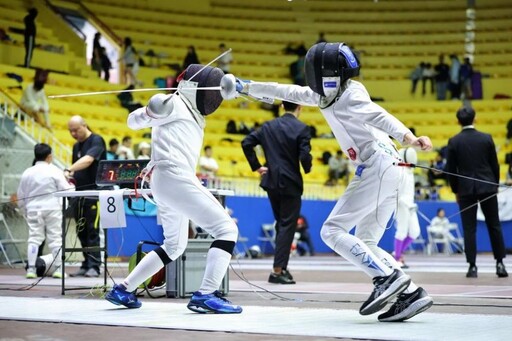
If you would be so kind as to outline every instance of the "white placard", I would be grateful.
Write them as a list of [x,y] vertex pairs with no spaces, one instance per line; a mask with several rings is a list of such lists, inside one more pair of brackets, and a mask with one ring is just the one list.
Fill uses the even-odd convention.
[[123,189],[114,190],[102,191],[99,192],[100,214],[100,221],[102,228],[119,228],[127,226],[126,221],[126,216],[124,206],[123,195],[124,191]]

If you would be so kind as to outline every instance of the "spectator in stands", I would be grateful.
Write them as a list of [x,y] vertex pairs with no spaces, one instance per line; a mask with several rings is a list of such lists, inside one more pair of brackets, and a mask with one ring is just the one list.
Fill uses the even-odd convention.
[[506,144],[507,146],[510,142],[512,138],[512,117],[507,123],[507,128],[506,126],[507,131],[506,138]]
[[325,38],[325,34],[324,32],[320,32],[319,35],[318,40],[317,38],[316,44],[324,42],[328,42],[327,41]]
[[451,242],[457,244],[459,249],[462,250],[463,246],[459,244],[457,238],[451,234],[450,229],[450,224],[451,224],[449,220],[446,216],[444,208],[438,208],[437,212],[435,217],[431,220],[430,225],[428,228],[428,233],[432,235],[435,238],[440,238],[445,237]]
[[305,55],[298,55],[298,59],[294,62],[290,64],[290,75],[293,81],[293,83],[301,86],[305,86],[306,85],[305,80],[305,70],[304,66],[305,60]]
[[412,82],[411,94],[413,94],[414,95],[416,90],[417,84],[420,80],[422,80],[423,75],[423,71],[425,67],[425,63],[424,62],[420,62],[420,63],[411,73],[410,78]]
[[187,68],[189,65],[194,64],[200,64],[200,62],[196,53],[195,48],[193,45],[189,45],[188,47],[188,51],[185,57],[183,64],[183,70]]
[[[73,146],[72,159],[73,164],[64,170],[64,176],[69,179],[74,178],[77,190],[96,190],[96,176],[99,162],[106,159],[106,147],[104,139],[100,136],[91,132],[83,118],[79,116],[73,116],[68,122],[68,129],[71,135],[77,141]],[[98,208],[98,200],[82,197],[77,199],[69,206],[73,212],[77,227],[77,233],[83,248],[94,247],[99,247],[100,243],[100,228],[97,224]],[[84,260],[81,265],[80,269],[71,276],[99,277],[100,272],[101,258],[99,249],[96,251],[88,251],[83,253]]]
[[101,35],[101,33],[97,32],[94,36],[93,42],[93,46],[91,58],[91,68],[92,70],[97,72],[99,78],[100,76],[101,78],[102,64],[101,58],[102,48],[103,48],[100,43]]
[[14,42],[14,41],[7,33],[3,28],[0,28],[0,41],[5,42]]
[[445,185],[447,180],[446,175],[442,172],[444,169],[446,164],[446,160],[443,157],[440,151],[438,151],[436,155],[434,160],[431,160],[430,168],[427,173],[428,180],[431,187],[435,187],[436,185],[435,179],[441,179],[445,181]]
[[464,61],[465,62],[461,65],[460,70],[460,75],[461,95],[462,99],[471,99],[472,97],[471,80],[473,72],[473,69],[469,58],[465,56]]
[[307,53],[307,48],[305,46],[304,42],[300,42],[298,46],[295,51],[296,55],[299,56],[305,56]]
[[121,160],[134,160],[135,158],[134,153],[132,147],[132,139],[130,136],[126,136],[122,138],[122,143],[119,147],[117,151],[118,158]]
[[117,151],[119,147],[119,141],[116,139],[114,138],[109,141],[109,150],[107,150],[106,159],[109,160],[116,160],[119,158],[117,154]]
[[[131,112],[143,106],[140,102],[135,102],[131,91],[127,91],[119,94],[117,96],[120,102],[120,105],[128,110],[128,112]],[[124,90],[132,90],[136,87],[134,85],[130,85]]]
[[327,186],[333,186],[337,185],[338,179],[345,177],[346,183],[348,185],[348,167],[349,163],[347,159],[343,155],[342,151],[338,150],[335,155],[330,157],[328,163],[329,168],[328,171],[328,179],[325,184]]
[[217,161],[213,157],[213,151],[211,146],[207,145],[203,148],[204,152],[204,155],[200,157],[198,164],[199,166],[199,172],[201,177],[211,180],[215,179],[219,168]]
[[[506,252],[501,224],[499,219],[499,215],[497,198],[498,186],[500,175],[499,165],[494,142],[492,136],[478,131],[474,127],[475,112],[472,108],[464,107],[457,111],[456,117],[462,128],[461,132],[449,140],[446,169],[450,173],[463,175],[471,178],[463,178],[450,175],[449,180],[452,191],[456,196],[460,211],[464,234],[464,246],[466,257],[469,267],[466,276],[472,278],[477,277],[476,257],[477,251],[477,240],[476,236],[477,226],[477,207],[479,203],[484,215],[496,264],[496,273],[498,277],[509,277],[502,260],[506,257]],[[479,182],[469,179],[472,178],[479,179],[487,182]]]
[[[296,234],[299,234],[298,238],[297,249],[300,256],[305,256],[308,251],[310,256],[314,256],[315,252],[312,240],[309,231],[309,225],[307,219],[301,214],[297,221]],[[304,245],[304,244],[307,245],[307,251]]]
[[[226,74],[230,73],[230,66],[233,60],[232,53],[230,52],[225,55],[219,59],[217,61],[217,67],[219,68]],[[228,49],[224,43],[220,43],[219,46],[220,53],[223,53],[228,50]]]
[[511,186],[512,184],[512,162],[509,162],[508,164],[508,168],[506,174],[506,179],[505,184]]
[[24,65],[26,68],[30,68],[31,61],[33,53],[33,50],[35,46],[36,30],[35,18],[37,17],[38,13],[37,8],[30,8],[28,14],[24,17],[24,21],[25,29],[24,34],[25,56]]
[[[36,78],[33,84],[28,85],[24,90],[20,101],[20,105],[22,109],[36,119],[36,121],[42,124],[51,129],[51,124],[49,116],[49,106],[47,98],[44,89],[45,82],[40,79]],[[40,119],[39,114],[42,114],[44,118],[44,121]]]
[[33,166],[27,169],[23,172],[17,192],[18,202],[18,207],[23,211],[29,230],[28,234],[27,251],[28,265],[26,278],[36,278],[36,261],[40,246],[46,238],[50,249],[55,260],[55,269],[51,275],[55,278],[62,278],[61,258],[62,234],[61,223],[62,225],[62,213],[61,200],[53,195],[54,192],[65,190],[73,190],[74,186],[68,182],[60,170],[52,164],[53,159],[52,154],[52,149],[49,145],[42,143],[37,143],[34,148],[34,153],[35,157]]
[[135,48],[132,45],[132,41],[130,37],[126,37],[124,40],[124,51],[122,56],[120,60],[124,65],[124,73],[126,80],[127,84],[135,86],[139,85],[139,81],[137,80],[136,76],[138,69],[139,58]]
[[149,160],[151,155],[151,147],[149,143],[142,141],[144,142],[140,142],[138,146],[138,154],[137,159],[140,160]]
[[460,71],[461,65],[457,55],[451,53],[450,58],[451,62],[449,71],[450,75],[450,87],[451,99],[459,99],[460,97]]
[[112,67],[111,61],[108,57],[107,52],[105,47],[102,47],[100,51],[100,56],[101,70],[103,70],[104,74],[104,80],[108,82],[110,78],[110,70]]
[[426,92],[426,82],[430,80],[430,93],[433,94],[435,88],[434,84],[435,72],[432,68],[432,64],[430,63],[425,63],[425,66],[423,70],[422,79],[422,95],[425,96]]
[[[261,177],[260,186],[267,192],[276,223],[276,248],[274,259],[273,268],[268,280],[270,283],[283,284],[296,284],[287,268],[292,244],[300,211],[303,188],[303,181],[300,169],[301,164],[305,173],[310,173],[312,162],[309,127],[302,122],[298,120],[301,110],[301,106],[294,103],[283,101],[282,105],[286,113],[282,116],[267,122],[258,130],[249,134],[242,142],[243,151],[253,171],[257,171]],[[262,145],[265,154],[266,166],[261,165],[255,151],[256,145]]]
[[436,71],[435,79],[437,96],[437,100],[445,100],[449,82],[450,80],[450,69],[448,65],[444,61],[444,54],[439,54],[439,63],[434,67],[435,73]]

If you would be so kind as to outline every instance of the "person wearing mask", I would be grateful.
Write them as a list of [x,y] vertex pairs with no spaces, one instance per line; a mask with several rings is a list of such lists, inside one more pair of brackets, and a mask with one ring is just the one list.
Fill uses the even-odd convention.
[[[432,143],[427,136],[416,137],[405,125],[381,107],[373,102],[363,84],[349,78],[359,75],[359,62],[349,46],[339,42],[314,44],[306,54],[306,88],[295,85],[283,85],[273,82],[236,81],[236,92],[256,98],[277,99],[318,107],[331,128],[342,150],[356,168],[355,175],[321,228],[321,239],[338,254],[373,278],[374,290],[358,311],[363,315],[373,314],[385,308],[388,302],[398,296],[396,301],[389,310],[378,317],[379,321],[386,322],[404,321],[432,307],[433,301],[423,288],[416,286],[400,267],[394,258],[378,246],[379,242],[396,207],[399,180],[404,170],[396,164],[400,158],[389,135],[404,145],[408,145],[428,151],[432,149]],[[355,228],[355,234],[348,233]]]

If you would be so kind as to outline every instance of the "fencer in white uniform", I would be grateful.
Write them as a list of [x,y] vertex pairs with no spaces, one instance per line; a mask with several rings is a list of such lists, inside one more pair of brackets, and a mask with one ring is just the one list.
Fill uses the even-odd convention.
[[[409,276],[403,273],[394,258],[377,245],[386,229],[387,224],[396,209],[397,192],[404,169],[394,164],[401,159],[388,135],[404,144],[427,150],[432,148],[430,138],[423,136],[418,138],[397,119],[380,106],[372,102],[366,88],[359,82],[349,79],[359,74],[359,63],[349,47],[343,43],[320,43],[311,47],[306,56],[305,69],[307,86],[288,85],[237,80],[236,91],[258,99],[272,100],[276,98],[308,106],[318,106],[342,149],[356,168],[356,173],[346,190],[322,226],[321,235],[324,242],[339,254],[373,278],[375,289],[359,311],[366,316],[383,309],[390,300],[399,295],[397,301],[388,312],[379,315],[379,321],[402,321],[408,319],[431,306],[432,300],[425,291],[412,283]],[[348,233],[355,227],[355,236]]]
[[54,259],[52,267],[52,276],[56,278],[62,278],[61,257],[62,235],[62,207],[60,199],[52,195],[56,192],[64,190],[72,190],[76,188],[66,180],[62,171],[52,164],[52,150],[49,145],[41,143],[35,145],[34,150],[35,158],[34,165],[23,172],[17,192],[18,206],[25,214],[25,218],[29,228],[29,232],[27,252],[28,264],[26,278],[33,278],[37,277],[36,268],[36,261],[40,245],[45,239]]
[[[403,172],[398,191],[398,200],[395,225],[396,229],[394,245],[394,258],[403,269],[407,267],[402,258],[403,253],[420,234],[420,229],[417,212],[418,208],[415,202],[415,192],[414,169],[410,167],[406,167]],[[417,153],[414,148],[408,147],[402,148],[398,151],[401,159],[406,163],[417,164]]]
[[123,282],[116,286],[106,295],[106,299],[113,303],[131,308],[139,308],[141,304],[132,292],[144,281],[170,262],[175,260],[185,251],[188,241],[188,228],[190,220],[213,236],[214,240],[207,254],[207,263],[201,287],[194,294],[188,306],[191,310],[202,313],[241,313],[242,307],[232,304],[221,296],[218,290],[228,268],[238,235],[237,226],[217,199],[202,185],[196,174],[196,168],[203,142],[206,115],[213,113],[221,105],[222,99],[219,90],[197,91],[196,88],[218,86],[224,74],[220,69],[207,66],[202,70],[203,65],[191,64],[179,78],[178,92],[170,96],[158,94],[151,98],[148,105],[132,112],[128,118],[128,126],[132,129],[152,128],[151,159],[146,169],[146,174],[150,179],[151,190],[161,218],[164,235],[164,244],[147,254]]

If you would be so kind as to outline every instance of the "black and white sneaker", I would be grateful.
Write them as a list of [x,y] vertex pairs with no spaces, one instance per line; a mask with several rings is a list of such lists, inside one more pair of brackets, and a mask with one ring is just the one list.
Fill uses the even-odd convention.
[[377,312],[384,308],[389,301],[402,292],[409,286],[411,279],[408,275],[397,269],[396,268],[390,276],[380,276],[373,278],[373,283],[375,287],[372,293],[366,302],[364,302],[360,309],[360,315],[369,315]]
[[410,294],[403,293],[398,296],[397,300],[388,311],[378,316],[378,320],[382,322],[399,322],[404,321],[430,308],[433,304],[433,300],[423,288],[420,287]]

